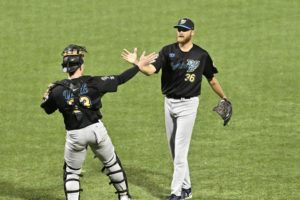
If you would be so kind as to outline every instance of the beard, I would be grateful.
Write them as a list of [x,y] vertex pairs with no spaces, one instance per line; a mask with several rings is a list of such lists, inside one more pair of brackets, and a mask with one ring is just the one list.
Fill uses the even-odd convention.
[[181,37],[177,35],[177,39],[176,37],[178,43],[183,44],[183,45],[190,42],[192,38],[192,34],[189,34],[189,35]]

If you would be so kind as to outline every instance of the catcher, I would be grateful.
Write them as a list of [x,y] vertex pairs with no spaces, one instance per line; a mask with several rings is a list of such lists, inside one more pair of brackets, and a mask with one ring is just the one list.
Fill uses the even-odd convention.
[[119,75],[103,76],[83,76],[84,66],[84,54],[88,52],[84,47],[72,44],[64,49],[62,53],[63,59],[62,63],[63,71],[68,73],[68,78],[51,84],[44,95],[41,106],[47,114],[51,114],[58,109],[63,115],[66,131],[66,139],[64,155],[64,174],[63,178],[64,182],[64,189],[66,200],[80,200],[80,179],[81,169],[87,153],[87,146],[90,146],[95,156],[103,163],[106,173],[116,190],[119,200],[130,200],[131,198],[129,193],[126,175],[109,136],[106,129],[101,120],[102,116],[99,110],[102,107],[101,98],[105,93],[117,91],[118,86],[126,82],[136,75],[140,67],[147,65],[154,61],[157,55],[153,53],[146,56],[143,53],[138,63],[126,71]]

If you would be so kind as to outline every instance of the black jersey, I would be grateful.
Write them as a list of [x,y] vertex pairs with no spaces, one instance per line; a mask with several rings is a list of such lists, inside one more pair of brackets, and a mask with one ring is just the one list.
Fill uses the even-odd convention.
[[179,98],[183,98],[192,97],[200,95],[201,91],[201,87],[202,75],[204,75],[207,79],[211,79],[214,75],[214,74],[218,72],[216,67],[214,67],[213,62],[207,51],[198,46],[194,44],[191,50],[187,52],[182,52],[177,43],[169,45],[163,47],[159,54],[158,58],[154,64],[157,73],[162,69],[161,81],[161,85],[162,93],[168,97]]
[[[98,122],[102,117],[100,110],[102,106],[101,98],[105,93],[110,92],[116,92],[119,85],[124,83],[133,77],[139,70],[137,66],[131,68],[120,75],[104,76],[81,76],[81,77],[69,80],[70,79],[65,79],[61,81],[55,82],[53,87],[50,92],[47,100],[46,100],[40,105],[48,115],[54,112],[58,109],[62,114],[64,118],[65,127],[67,130],[71,130],[83,128],[94,123]],[[80,119],[78,117],[80,113]]]

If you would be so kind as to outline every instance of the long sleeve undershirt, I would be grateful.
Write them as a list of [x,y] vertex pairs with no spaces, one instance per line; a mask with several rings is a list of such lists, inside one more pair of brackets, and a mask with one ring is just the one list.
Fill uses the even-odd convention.
[[139,70],[138,66],[134,65],[134,66],[128,69],[119,75],[116,76],[119,84],[120,85],[126,82],[135,76],[139,71]]

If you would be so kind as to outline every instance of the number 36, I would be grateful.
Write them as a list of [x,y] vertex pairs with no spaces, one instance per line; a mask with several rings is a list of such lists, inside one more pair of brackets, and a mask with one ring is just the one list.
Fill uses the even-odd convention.
[[195,74],[186,74],[185,77],[185,81],[194,82],[195,80]]

